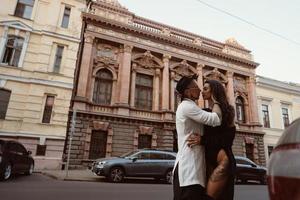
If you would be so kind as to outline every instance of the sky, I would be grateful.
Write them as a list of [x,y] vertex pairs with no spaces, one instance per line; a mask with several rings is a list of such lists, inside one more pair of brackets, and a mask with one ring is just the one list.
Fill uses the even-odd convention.
[[[252,0],[250,1],[242,0],[148,0],[118,0],[118,2],[136,15],[188,31],[223,43],[227,38],[235,38],[242,46],[251,51],[255,61],[260,64],[256,70],[257,75],[263,76],[274,79],[287,82],[300,83],[300,0],[290,0],[286,1],[278,0]],[[265,29],[293,41],[291,42],[269,33],[254,27],[242,21],[211,8],[198,1],[201,1],[234,15]]]

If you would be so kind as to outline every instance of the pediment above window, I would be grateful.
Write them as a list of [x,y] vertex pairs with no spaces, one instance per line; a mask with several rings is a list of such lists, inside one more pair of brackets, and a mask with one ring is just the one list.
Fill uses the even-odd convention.
[[133,56],[132,61],[134,63],[136,63],[138,68],[150,69],[153,70],[159,68],[163,68],[163,65],[160,59],[151,54],[151,52],[149,51],[145,51],[147,52],[140,54],[135,54],[137,55]]
[[183,60],[183,61],[179,63],[175,63],[170,66],[170,71],[174,73],[175,77],[172,77],[179,80],[182,76],[190,76],[196,74],[197,74],[197,70],[192,66],[185,60]]
[[216,68],[212,69],[214,70],[209,71],[204,74],[204,80],[217,80],[224,84],[226,84],[228,81],[227,77],[223,74]]
[[10,21],[2,21],[1,20],[0,25],[6,27],[4,26],[17,29],[31,32],[33,31],[33,28],[30,26],[20,21],[14,20]]

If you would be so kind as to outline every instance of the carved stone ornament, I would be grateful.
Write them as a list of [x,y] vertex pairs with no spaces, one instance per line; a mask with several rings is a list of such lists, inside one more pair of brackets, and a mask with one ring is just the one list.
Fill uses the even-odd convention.
[[109,124],[110,123],[106,122],[93,121],[93,127],[95,130],[99,130],[106,131],[108,130]]
[[217,80],[224,84],[226,84],[228,81],[227,77],[223,74],[220,72],[219,72],[217,68],[215,68],[211,71],[209,71],[204,74],[204,80]]
[[153,127],[139,126],[140,133],[143,134],[151,135],[153,131]]
[[93,42],[95,38],[93,35],[85,35],[84,38],[85,43],[93,43]]
[[117,61],[112,59],[113,58],[101,57],[96,57],[94,60],[94,64],[95,62],[96,66],[105,66],[110,65],[116,67],[114,68],[118,68],[118,64]]
[[238,92],[240,92],[245,94],[247,93],[246,80],[240,77],[234,77],[233,82],[234,86],[234,90]]
[[126,8],[124,7],[116,0],[99,0],[97,1],[101,2],[111,5],[115,7],[122,8]]
[[239,44],[235,38],[230,38],[226,40],[225,43],[226,44],[236,47],[243,49],[246,49],[241,45]]
[[186,60],[181,61],[183,62],[172,64],[170,68],[171,70],[171,72],[175,72],[175,79],[179,79],[183,76],[190,76],[194,74],[197,74],[197,70],[195,68],[188,64]]
[[138,67],[142,67],[140,68],[155,70],[157,68],[162,68],[162,64],[160,60],[159,62],[159,59],[152,55],[150,51],[146,51],[145,53],[141,55],[139,53],[136,57],[135,55],[135,59],[133,59],[133,63],[136,63]]

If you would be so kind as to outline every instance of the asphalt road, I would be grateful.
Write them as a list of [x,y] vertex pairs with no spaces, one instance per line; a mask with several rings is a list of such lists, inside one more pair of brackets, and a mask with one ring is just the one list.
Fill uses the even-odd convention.
[[[173,186],[161,183],[157,183],[151,180],[129,180],[124,183],[119,184],[115,184],[103,182],[90,182],[68,181],[61,181],[50,178],[40,174],[34,174],[30,176],[17,176],[6,182],[0,182],[0,200],[16,200],[20,199],[25,200],[98,200],[166,200],[172,200],[172,187]],[[264,185],[250,184],[252,185],[236,185],[235,192],[235,200],[268,200],[267,187]]]

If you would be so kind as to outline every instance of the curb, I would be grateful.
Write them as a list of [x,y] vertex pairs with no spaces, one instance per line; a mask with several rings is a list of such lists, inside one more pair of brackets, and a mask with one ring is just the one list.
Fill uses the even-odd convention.
[[87,177],[82,178],[74,177],[70,176],[66,178],[65,175],[57,175],[50,173],[46,172],[42,172],[40,173],[46,176],[56,180],[67,181],[74,181],[91,182],[105,182],[104,179],[104,178],[97,177],[85,178]]
[[52,174],[50,174],[46,172],[42,172],[40,173],[51,178],[58,180],[63,180],[63,179],[56,176]]

